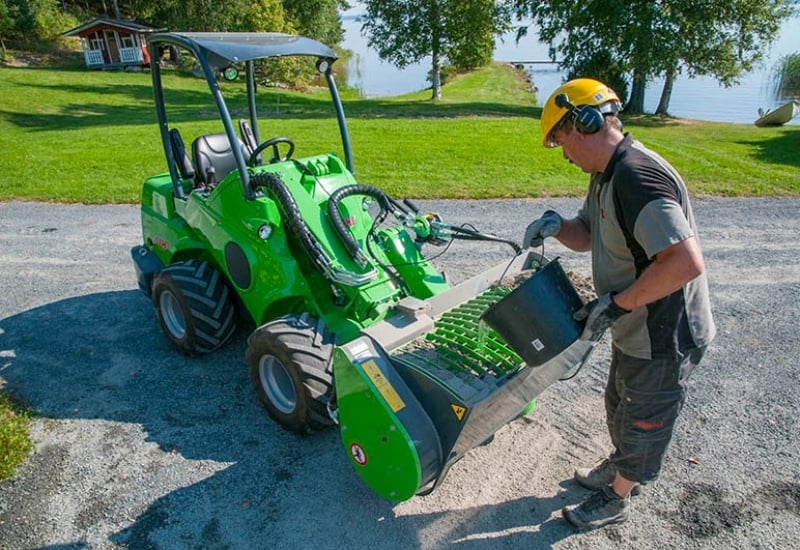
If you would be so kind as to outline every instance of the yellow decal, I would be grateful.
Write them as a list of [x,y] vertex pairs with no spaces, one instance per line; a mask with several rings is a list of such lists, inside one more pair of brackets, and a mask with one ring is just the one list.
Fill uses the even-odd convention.
[[451,404],[451,407],[457,418],[460,422],[463,418],[466,412],[466,408],[456,404]]
[[375,386],[378,391],[390,407],[395,413],[404,408],[405,404],[397,392],[386,378],[374,360],[369,360],[361,364],[363,369]]

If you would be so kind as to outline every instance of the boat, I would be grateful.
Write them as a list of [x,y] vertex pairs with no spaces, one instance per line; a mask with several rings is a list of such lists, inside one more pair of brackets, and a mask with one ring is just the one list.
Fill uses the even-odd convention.
[[767,126],[779,126],[788,122],[793,118],[800,113],[800,104],[796,101],[790,101],[773,110],[764,111],[761,109],[758,110],[759,118],[755,121],[755,125],[760,127]]

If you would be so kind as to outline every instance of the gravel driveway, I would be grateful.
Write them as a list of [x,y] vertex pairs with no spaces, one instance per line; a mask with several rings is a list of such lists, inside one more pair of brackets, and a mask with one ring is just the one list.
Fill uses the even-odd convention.
[[[707,261],[719,336],[692,381],[690,397],[660,479],[634,500],[632,518],[625,524],[586,534],[575,533],[561,518],[559,509],[588,495],[569,481],[574,467],[591,464],[610,450],[603,419],[602,393],[609,354],[605,344],[577,377],[548,388],[535,411],[501,429],[491,444],[474,450],[452,468],[444,484],[434,494],[393,505],[374,495],[352,471],[335,430],[308,437],[290,435],[271,421],[258,403],[243,361],[246,334],[242,330],[222,351],[194,360],[176,354],[158,329],[150,302],[138,291],[128,249],[141,241],[137,207],[0,203],[0,384],[26,401],[39,414],[33,425],[34,451],[13,480],[0,483],[0,548],[273,548],[490,549],[499,548],[800,548],[800,447],[798,443],[800,287],[800,200],[696,198],[694,204]],[[578,207],[578,200],[420,201],[421,207],[438,211],[451,223],[469,222],[484,230],[518,240],[528,220],[551,206],[569,214]],[[455,243],[437,263],[457,281],[508,257],[509,248],[494,244]],[[588,274],[588,259],[547,242],[547,256],[559,256],[565,268]]]

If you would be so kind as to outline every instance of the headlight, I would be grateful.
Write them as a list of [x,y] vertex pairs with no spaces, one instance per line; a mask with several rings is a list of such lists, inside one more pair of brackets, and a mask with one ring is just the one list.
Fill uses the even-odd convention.
[[259,238],[263,240],[268,240],[272,233],[272,227],[268,224],[264,224],[259,227],[257,233]]

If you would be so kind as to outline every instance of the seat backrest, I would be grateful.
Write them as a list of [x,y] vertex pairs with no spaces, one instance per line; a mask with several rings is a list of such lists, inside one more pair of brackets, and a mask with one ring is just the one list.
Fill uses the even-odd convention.
[[178,130],[174,128],[169,131],[170,144],[171,144],[173,155],[177,168],[182,179],[187,179],[194,178],[195,172],[181,136]]
[[[248,160],[257,147],[258,143],[252,130],[247,120],[243,119],[239,119],[239,127],[245,149],[245,154]],[[253,166],[259,166],[263,164],[263,157],[260,153],[257,158],[253,160]],[[249,160],[247,164],[250,164]]]
[[[229,173],[237,168],[234,154],[226,134],[221,133],[201,136],[195,139],[192,145],[192,152],[195,168],[195,175],[198,186],[212,186],[226,177]],[[237,137],[236,144],[244,152],[244,145]]]

